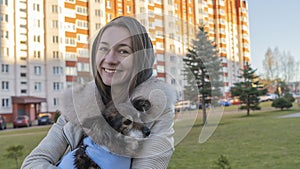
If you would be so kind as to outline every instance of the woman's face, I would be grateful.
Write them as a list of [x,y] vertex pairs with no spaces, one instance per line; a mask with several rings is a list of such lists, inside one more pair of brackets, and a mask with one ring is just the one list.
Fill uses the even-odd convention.
[[133,55],[132,43],[129,32],[126,28],[114,26],[107,28],[103,33],[98,46],[96,54],[96,61],[97,69],[102,79],[104,84],[109,86],[122,84],[129,81],[130,77],[132,73],[133,59]]

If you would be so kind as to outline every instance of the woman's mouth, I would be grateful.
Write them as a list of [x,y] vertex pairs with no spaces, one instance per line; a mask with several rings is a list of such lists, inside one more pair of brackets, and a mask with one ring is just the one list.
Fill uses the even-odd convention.
[[104,71],[108,73],[113,73],[118,72],[116,71],[118,70],[114,69],[103,68]]

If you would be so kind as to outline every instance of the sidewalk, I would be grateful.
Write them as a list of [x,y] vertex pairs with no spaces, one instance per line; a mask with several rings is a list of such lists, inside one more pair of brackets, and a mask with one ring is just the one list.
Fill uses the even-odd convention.
[[277,118],[287,118],[300,117],[300,111],[299,113],[295,113],[287,115],[281,116],[277,116]]

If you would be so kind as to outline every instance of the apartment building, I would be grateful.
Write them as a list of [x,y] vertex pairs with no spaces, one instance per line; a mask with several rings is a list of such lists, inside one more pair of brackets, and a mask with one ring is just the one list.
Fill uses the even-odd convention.
[[13,101],[15,97],[31,100],[29,108],[18,108],[15,114],[19,114],[32,109],[42,112],[56,112],[61,102],[58,96],[64,89],[70,87],[74,83],[83,83],[91,78],[89,51],[90,44],[99,29],[113,18],[123,15],[132,16],[139,19],[149,32],[154,44],[156,59],[154,67],[155,71],[155,76],[173,85],[179,92],[183,91],[184,81],[181,72],[184,66],[182,58],[198,30],[197,26],[201,24],[205,26],[211,40],[215,41],[219,49],[223,67],[225,86],[223,93],[227,95],[232,84],[238,80],[239,70],[246,62],[250,62],[248,12],[246,0],[151,0],[147,1],[141,0],[45,0],[16,0],[12,1],[0,0],[0,22],[1,36],[0,43],[1,49],[0,64],[1,68],[0,77],[1,81],[0,96],[1,103],[0,108],[0,114],[11,115],[14,110]]

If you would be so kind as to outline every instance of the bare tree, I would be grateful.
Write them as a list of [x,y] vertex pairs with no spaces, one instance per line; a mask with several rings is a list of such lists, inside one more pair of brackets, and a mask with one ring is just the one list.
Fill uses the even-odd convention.
[[295,59],[290,53],[291,52],[283,52],[282,56],[281,57],[280,67],[279,68],[281,73],[280,76],[283,81],[289,82],[293,81],[296,76],[297,71],[298,67],[298,63],[299,64]]
[[265,77],[266,79],[271,81],[275,79],[276,78],[278,69],[277,70],[278,66],[278,61],[277,57],[271,49],[272,48],[268,48],[263,61],[263,68],[265,72]]
[[282,81],[290,82],[291,81],[296,80],[297,71],[299,70],[299,61],[297,62],[290,52],[280,52],[279,47],[278,49],[277,47],[272,50],[271,48],[268,48],[263,61],[264,76],[267,80],[274,81],[278,80],[279,79]]

